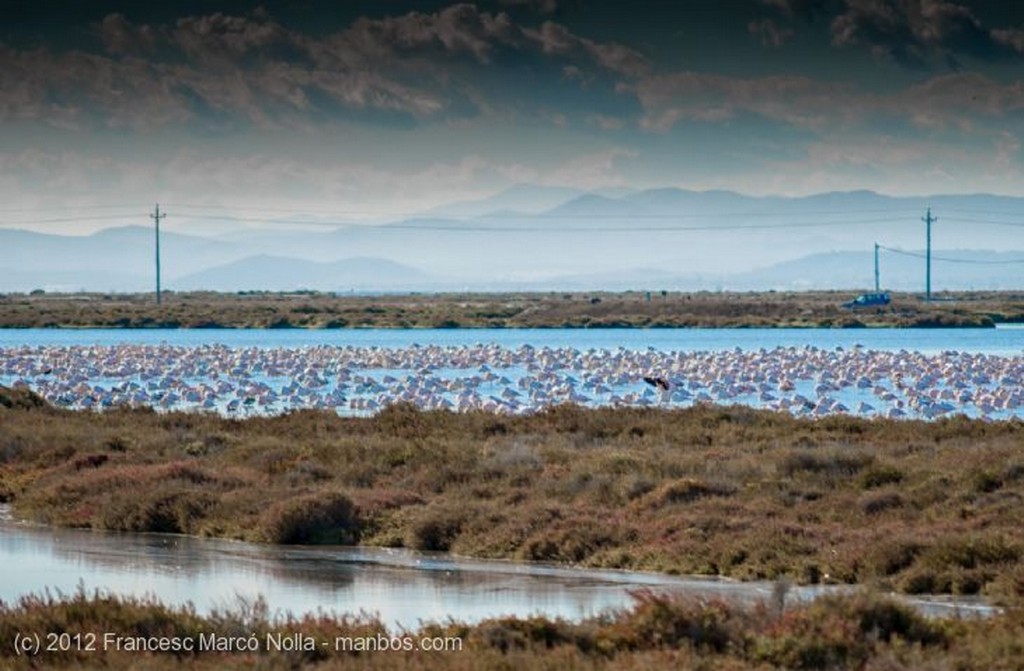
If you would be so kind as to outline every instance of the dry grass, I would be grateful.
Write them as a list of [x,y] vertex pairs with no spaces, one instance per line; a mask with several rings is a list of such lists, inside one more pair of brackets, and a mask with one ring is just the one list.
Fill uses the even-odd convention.
[[[907,607],[868,593],[820,599],[810,605],[765,605],[744,609],[716,602],[698,603],[639,593],[632,609],[576,623],[539,618],[499,618],[469,626],[455,621],[426,625],[406,634],[415,647],[425,636],[454,648],[443,652],[401,651],[355,653],[335,648],[338,637],[365,637],[379,641],[395,636],[373,618],[321,615],[270,621],[264,603],[243,604],[236,609],[201,617],[189,608],[170,608],[153,601],[79,593],[65,597],[27,597],[14,604],[0,604],[0,667],[12,669],[61,668],[88,669],[358,669],[645,669],[668,668],[707,669],[888,669],[954,668],[963,671],[1019,668],[1024,654],[1024,618],[1018,609],[988,620],[928,621]],[[201,636],[256,638],[256,651],[123,652],[104,645],[104,632],[125,638],[160,637],[198,643]],[[80,635],[77,641],[93,642],[94,651],[57,650],[30,657],[14,655],[14,636],[50,634]],[[315,642],[312,650],[278,651],[269,648],[267,635],[290,637],[298,632]]]
[[958,417],[931,423],[838,417],[813,421],[743,408],[700,407],[686,410],[586,409],[565,405],[531,417],[508,418],[482,413],[422,412],[408,406],[394,406],[372,418],[345,418],[306,410],[274,418],[226,419],[213,415],[124,410],[97,413],[0,407],[0,499],[12,501],[16,514],[55,525],[142,531],[151,530],[284,543],[351,543],[449,551],[472,556],[549,560],[582,565],[769,580],[785,576],[800,582],[866,583],[909,592],[981,593],[1009,598],[1024,588],[1024,456],[1020,451],[1024,430],[1021,422],[985,423]]
[[854,295],[848,292],[653,293],[649,300],[644,292],[604,293],[428,294],[376,296],[340,296],[311,292],[295,294],[255,293],[238,294],[206,292],[186,293],[167,292],[163,305],[156,307],[151,294],[0,295],[0,327],[213,328],[217,327],[324,328],[377,328],[664,327],[792,326],[797,327],[921,326],[989,326],[998,321],[1024,321],[1024,295],[1010,292],[966,292],[939,295],[944,301],[927,304],[910,294],[894,294],[891,306],[853,312],[839,307]]

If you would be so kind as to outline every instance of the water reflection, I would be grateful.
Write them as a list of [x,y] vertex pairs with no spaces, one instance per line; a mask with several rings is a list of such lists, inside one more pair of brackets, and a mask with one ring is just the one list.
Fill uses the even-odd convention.
[[[376,612],[388,624],[414,628],[422,621],[453,619],[473,621],[500,615],[534,615],[578,619],[630,605],[632,590],[647,588],[708,599],[719,598],[748,603],[769,599],[772,584],[674,578],[660,575],[607,571],[582,571],[558,567],[461,559],[396,550],[340,547],[314,548],[264,546],[220,540],[150,534],[119,534],[15,525],[0,512],[0,600],[13,601],[20,595],[48,590],[72,593],[79,586],[122,594],[153,595],[169,605],[192,602],[200,613],[263,595],[273,612]],[[910,602],[930,615],[991,614],[993,610],[978,600],[917,599]],[[796,587],[790,591],[790,600],[807,600],[842,587]]]

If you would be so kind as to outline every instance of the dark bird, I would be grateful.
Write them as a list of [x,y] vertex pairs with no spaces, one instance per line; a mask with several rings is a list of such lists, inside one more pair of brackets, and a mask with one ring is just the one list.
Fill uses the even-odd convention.
[[663,391],[669,391],[671,387],[670,383],[664,377],[658,376],[646,376],[642,378],[644,382]]

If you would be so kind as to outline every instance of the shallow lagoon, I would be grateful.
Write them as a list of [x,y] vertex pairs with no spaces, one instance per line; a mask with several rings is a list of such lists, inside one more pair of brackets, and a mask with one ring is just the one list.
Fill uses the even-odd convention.
[[69,345],[162,344],[189,346],[221,344],[231,347],[302,347],[320,345],[399,348],[413,345],[466,346],[481,343],[513,348],[528,344],[534,347],[574,347],[580,349],[616,349],[620,347],[633,350],[714,351],[736,348],[747,350],[810,346],[826,349],[861,345],[869,349],[889,351],[904,349],[930,353],[953,350],[1002,355],[1024,353],[1024,329],[1010,326],[991,329],[624,329],[344,329],[332,330],[264,329],[0,329],[0,347],[26,345]]
[[[717,330],[367,330],[321,331],[281,330],[46,330],[0,331],[0,385],[24,385],[58,405],[74,409],[100,409],[118,405],[147,405],[166,410],[204,410],[233,415],[276,414],[304,408],[327,409],[350,415],[369,415],[392,403],[406,401],[425,409],[482,410],[510,414],[531,413],[555,404],[570,402],[586,406],[687,407],[698,403],[739,404],[815,417],[837,414],[931,419],[956,414],[993,419],[1024,416],[1024,329],[880,330],[721,329]],[[669,382],[664,390],[643,381],[661,377]]]
[[[0,599],[11,601],[26,593],[72,593],[80,587],[125,595],[151,595],[168,604],[192,603],[202,614],[262,596],[273,613],[377,613],[387,625],[414,628],[422,621],[438,621],[453,618],[472,622],[503,615],[537,615],[577,620],[631,604],[630,592],[640,589],[747,603],[769,600],[774,584],[677,577],[631,572],[583,570],[545,565],[463,559],[446,555],[374,548],[266,546],[220,540],[158,534],[123,534],[26,526],[13,523],[0,505]],[[906,598],[908,602],[931,616],[987,616],[995,611],[978,599]],[[806,600],[842,586],[792,587],[789,599]]]

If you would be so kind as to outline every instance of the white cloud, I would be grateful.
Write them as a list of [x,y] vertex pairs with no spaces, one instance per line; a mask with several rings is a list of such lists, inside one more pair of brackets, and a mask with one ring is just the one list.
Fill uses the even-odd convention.
[[564,56],[585,55],[607,70],[629,77],[639,77],[650,71],[650,63],[642,54],[624,45],[616,43],[600,43],[575,35],[564,26],[547,20],[537,29],[527,29],[523,32],[538,44],[544,54]]
[[995,29],[991,31],[991,35],[994,41],[1008,47],[1021,54],[1024,54],[1024,29]]
[[730,188],[747,188],[751,193],[805,195],[834,190],[872,189],[895,195],[905,195],[983,191],[995,193],[1020,193],[1019,185],[1024,177],[1020,163],[1010,156],[1020,150],[1016,137],[1010,134],[999,134],[988,141],[974,144],[943,144],[921,139],[910,139],[905,137],[853,134],[845,136],[825,136],[809,144],[800,158],[773,162],[760,166],[757,173],[730,176]]
[[612,148],[605,150],[586,154],[569,160],[561,165],[541,176],[541,183],[549,185],[568,186],[584,189],[591,189],[623,185],[625,181],[615,162],[622,158],[634,158],[638,156],[638,152],[620,148]]
[[816,127],[846,119],[852,112],[845,103],[853,97],[853,91],[847,85],[826,83],[799,76],[771,76],[759,78],[739,78],[706,73],[681,72],[647,77],[638,81],[632,89],[646,112],[640,122],[644,129],[665,132],[681,121],[717,122],[727,120],[745,112],[799,126]]
[[741,78],[694,72],[683,72],[642,78],[634,86],[622,88],[634,93],[645,111],[639,123],[646,130],[666,132],[679,123],[687,121],[712,122],[726,121],[746,113],[817,132],[832,133],[858,127],[880,115],[906,119],[923,128],[951,126],[967,129],[972,120],[998,120],[1024,108],[1024,82],[1000,83],[976,73],[939,75],[902,90],[883,94],[863,91],[846,84],[829,83],[798,76],[771,76],[759,78]]
[[113,13],[106,16],[96,27],[96,31],[108,54],[128,54],[151,53],[156,49],[158,44],[161,40],[161,35],[152,26],[132,24],[123,14]]
[[508,7],[523,7],[531,9],[541,14],[553,14],[558,10],[559,0],[498,0],[501,5]]
[[587,115],[587,122],[592,125],[606,131],[615,131],[623,129],[626,125],[626,121],[619,117],[610,116],[598,114]]

